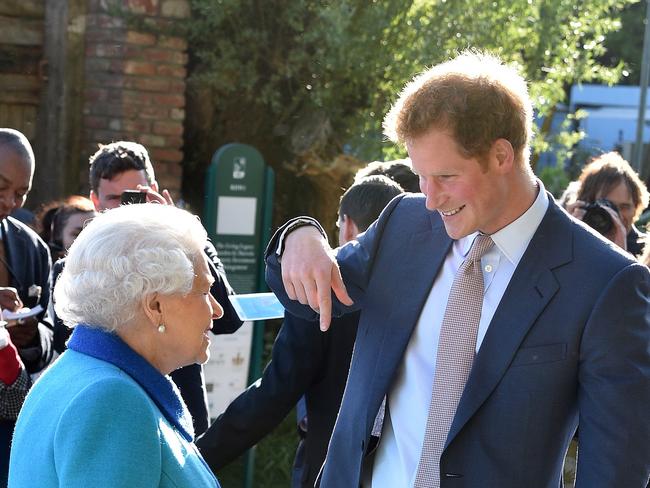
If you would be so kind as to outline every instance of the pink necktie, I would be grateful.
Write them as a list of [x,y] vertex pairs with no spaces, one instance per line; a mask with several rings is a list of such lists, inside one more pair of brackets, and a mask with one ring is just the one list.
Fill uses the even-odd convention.
[[486,235],[478,234],[467,257],[460,267],[453,281],[441,327],[437,355],[434,382],[421,455],[413,488],[440,488],[440,460],[449,430],[471,369],[475,354],[477,333],[482,308],[484,287],[480,258],[494,245],[492,239]]

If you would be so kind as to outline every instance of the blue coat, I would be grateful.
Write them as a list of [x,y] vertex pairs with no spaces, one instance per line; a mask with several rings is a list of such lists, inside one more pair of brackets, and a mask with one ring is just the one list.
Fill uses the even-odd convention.
[[[650,423],[647,418],[650,393],[650,272],[562,211],[551,198],[550,206],[514,273],[489,326],[459,404],[440,463],[442,488],[498,487],[503,488],[559,488],[564,455],[579,421],[580,441],[576,487],[581,488],[645,487],[650,473]],[[358,487],[368,463],[363,458],[370,453],[371,430],[383,399],[388,394],[429,291],[452,243],[437,213],[426,211],[423,196],[406,196],[394,198],[376,222],[358,240],[339,249],[336,256],[348,291],[362,311],[349,377],[321,479],[321,488]],[[273,251],[267,254],[267,282],[291,312],[314,319],[312,310],[288,300],[283,290],[279,264]],[[338,302],[333,305],[338,315],[347,310]]]
[[28,395],[17,422],[10,459],[9,487],[85,487],[219,487],[218,482],[194,446],[191,419],[171,381],[159,373],[116,336],[79,325],[73,333],[68,350],[38,380]]

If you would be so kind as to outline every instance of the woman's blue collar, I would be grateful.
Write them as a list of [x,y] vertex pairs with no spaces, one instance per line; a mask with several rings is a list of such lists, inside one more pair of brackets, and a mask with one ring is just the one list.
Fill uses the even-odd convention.
[[169,378],[163,375],[142,357],[127,345],[120,337],[115,334],[82,324],[75,327],[72,335],[67,345],[69,349],[88,355],[115,365],[134,379],[149,395],[169,422],[176,427],[189,442],[193,442],[194,432],[191,417],[176,387]]

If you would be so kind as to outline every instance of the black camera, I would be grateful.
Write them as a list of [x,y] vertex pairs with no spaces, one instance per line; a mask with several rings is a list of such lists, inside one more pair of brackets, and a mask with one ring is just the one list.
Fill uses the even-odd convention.
[[582,207],[585,211],[582,221],[603,235],[607,235],[610,234],[616,225],[611,215],[607,210],[607,208],[614,210],[615,213],[618,214],[618,208],[614,203],[606,199],[599,199],[594,202],[586,205]]
[[143,191],[137,190],[124,190],[121,195],[121,205],[128,204],[137,204],[146,203],[147,199],[147,193]]

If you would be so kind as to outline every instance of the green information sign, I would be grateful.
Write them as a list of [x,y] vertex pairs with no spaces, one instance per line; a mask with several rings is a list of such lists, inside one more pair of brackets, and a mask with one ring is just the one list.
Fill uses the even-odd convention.
[[[251,146],[233,143],[224,146],[215,153],[208,173],[205,224],[211,238],[226,269],[229,281],[237,293],[248,293],[262,291],[263,285],[260,281],[261,258],[270,228],[270,221],[265,223],[265,208],[272,192],[273,178],[272,170],[266,166],[260,153]],[[266,208],[269,215],[271,208]]]
[[[273,171],[266,166],[260,153],[254,148],[247,145],[234,143],[223,146],[214,155],[208,172],[206,184],[206,203],[204,215],[204,224],[226,270],[228,280],[238,294],[266,291],[264,276],[263,253],[270,237],[274,180]],[[251,339],[250,323],[243,325],[238,332],[227,338],[223,338],[214,346],[223,348],[217,351],[214,376],[210,370],[210,361],[206,366],[206,385],[212,398],[220,400],[221,404],[234,398],[231,394],[244,391],[246,378],[241,378],[234,370],[232,376],[228,376],[228,363],[235,370],[244,367],[250,350],[250,362],[248,366],[248,384],[257,379],[261,374],[264,322],[254,322]],[[254,449],[246,455],[245,465],[244,488],[253,488]],[[225,391],[210,388],[217,382],[226,387]]]

